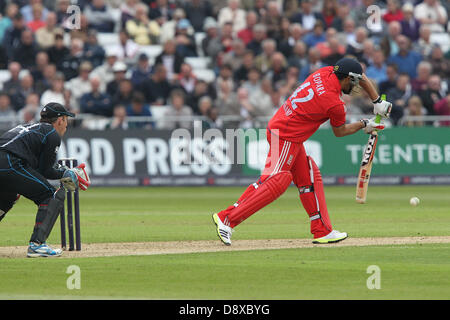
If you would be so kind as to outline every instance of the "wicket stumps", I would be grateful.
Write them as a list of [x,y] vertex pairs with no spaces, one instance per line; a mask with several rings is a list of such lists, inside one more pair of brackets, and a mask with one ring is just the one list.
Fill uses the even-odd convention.
[[[78,188],[72,192],[68,190],[66,195],[67,207],[67,224],[69,243],[69,252],[74,250],[81,251],[81,234],[80,223],[79,196],[79,192]],[[66,222],[65,209],[63,206],[60,216],[61,238],[61,246],[63,250],[66,250]],[[71,168],[78,166],[78,161],[73,158],[63,158],[57,161],[61,165]],[[75,217],[75,238],[76,242],[74,247],[74,234],[73,229],[74,219]],[[73,193],[73,199],[71,198]]]

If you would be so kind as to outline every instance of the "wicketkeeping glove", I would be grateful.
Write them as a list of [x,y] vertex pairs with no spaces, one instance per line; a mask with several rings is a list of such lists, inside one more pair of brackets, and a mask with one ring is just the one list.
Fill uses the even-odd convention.
[[365,133],[370,134],[374,131],[379,131],[384,129],[385,127],[385,126],[382,122],[378,123],[375,122],[376,117],[369,119],[362,119],[361,122],[363,122],[365,126],[364,127],[363,129]]
[[64,172],[63,176],[60,180],[65,188],[73,192],[76,188],[80,188],[82,190],[86,190],[90,185],[90,179],[85,169],[85,164],[83,163],[78,166],[74,168],[68,169]]
[[380,95],[380,97],[377,100],[373,101],[374,106],[374,110],[373,111],[375,115],[381,115],[382,117],[387,118],[389,117],[392,109],[392,105],[390,102],[382,100]]
[[91,183],[90,179],[85,169],[85,164],[83,163],[73,169],[77,175],[79,188],[83,190],[87,190]]
[[66,169],[64,172],[63,176],[60,180],[64,187],[66,189],[70,191],[75,191],[78,185],[78,179],[76,173],[71,169]]

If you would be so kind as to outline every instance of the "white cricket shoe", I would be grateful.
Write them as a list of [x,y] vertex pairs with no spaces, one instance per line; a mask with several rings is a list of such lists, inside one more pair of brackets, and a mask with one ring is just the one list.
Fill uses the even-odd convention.
[[217,213],[212,215],[213,220],[216,225],[216,228],[217,234],[220,240],[226,245],[231,245],[231,237],[233,230],[232,228],[224,224],[219,217]]
[[59,249],[53,249],[45,243],[39,244],[30,241],[27,253],[27,257],[33,258],[36,257],[56,257],[61,256],[62,252],[62,250],[58,248]]
[[336,230],[333,230],[327,235],[323,237],[314,239],[313,242],[314,244],[318,244],[335,243],[343,240],[347,238],[348,236],[349,235],[345,232],[340,232]]

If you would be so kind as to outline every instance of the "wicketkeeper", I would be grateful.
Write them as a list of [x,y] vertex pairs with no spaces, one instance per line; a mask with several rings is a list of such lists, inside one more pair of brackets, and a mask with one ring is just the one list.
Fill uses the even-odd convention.
[[227,245],[231,245],[231,236],[234,228],[253,214],[282,195],[293,181],[298,189],[300,200],[310,219],[311,229],[314,238],[313,243],[329,243],[341,241],[347,238],[347,233],[334,230],[332,226],[327,208],[321,174],[313,158],[306,154],[303,143],[325,122],[329,120],[336,138],[353,134],[363,128],[367,134],[375,130],[384,130],[384,125],[375,122],[375,117],[371,119],[363,119],[357,122],[346,124],[346,109],[341,97],[342,93],[349,94],[355,86],[360,85],[373,101],[375,115],[380,115],[385,118],[389,117],[391,109],[391,103],[383,101],[372,84],[363,73],[361,65],[355,59],[343,58],[337,62],[335,66],[324,67],[313,73],[295,91],[279,109],[270,121],[267,130],[267,137],[270,147],[264,170],[258,181],[248,187],[235,203],[219,213],[213,214],[213,220],[216,225],[217,233],[222,242]]
[[[27,253],[27,257],[40,257],[59,256],[63,253],[61,249],[53,249],[45,243],[64,205],[66,189],[74,190],[78,187],[86,191],[90,184],[89,178],[84,170],[84,164],[72,169],[56,166],[56,159],[61,140],[67,129],[68,117],[76,116],[69,112],[59,103],[48,103],[42,110],[40,114],[40,122],[35,124],[19,125],[0,136],[0,220],[2,220],[21,195],[33,201],[38,207],[34,228],[30,239]],[[60,179],[64,186],[56,190],[46,179],[55,180]]]

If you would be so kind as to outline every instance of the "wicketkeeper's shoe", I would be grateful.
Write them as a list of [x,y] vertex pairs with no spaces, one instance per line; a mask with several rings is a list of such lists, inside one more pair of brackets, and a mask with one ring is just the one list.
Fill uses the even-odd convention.
[[326,236],[314,239],[313,242],[315,244],[320,244],[335,243],[343,240],[347,238],[348,236],[349,235],[345,232],[340,232],[336,230],[333,230],[327,235]]
[[216,228],[217,234],[220,240],[226,245],[231,245],[231,237],[233,230],[232,228],[224,224],[219,217],[217,213],[212,215],[213,220],[216,225]]
[[39,244],[30,241],[27,253],[27,257],[33,258],[36,257],[56,257],[61,256],[63,250],[59,249],[53,249],[45,243]]

